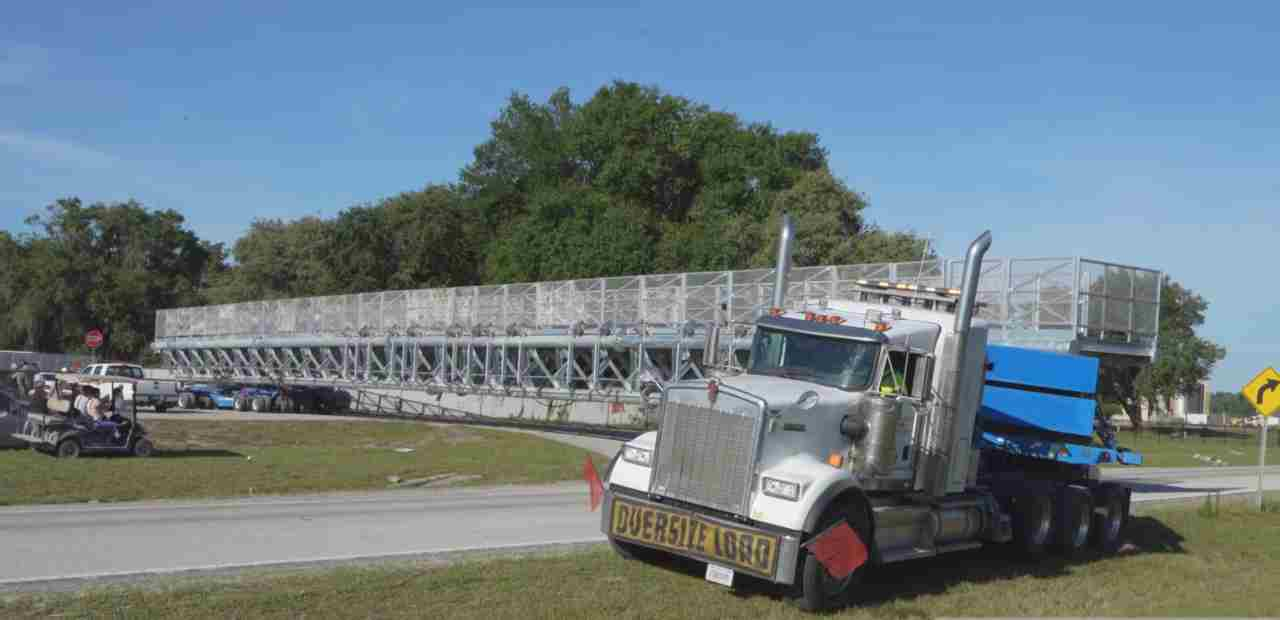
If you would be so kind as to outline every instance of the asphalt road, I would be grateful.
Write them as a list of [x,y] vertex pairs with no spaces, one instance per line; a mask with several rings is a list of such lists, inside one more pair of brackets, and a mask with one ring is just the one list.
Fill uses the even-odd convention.
[[[393,491],[352,494],[200,501],[177,501],[0,508],[0,591],[73,587],[83,581],[155,574],[219,572],[251,567],[337,563],[376,558],[426,558],[486,550],[491,555],[601,541],[597,513],[588,512],[586,484],[578,482],[539,486]],[[1104,477],[1123,481],[1135,488],[1137,502],[1247,491],[1256,483],[1256,468],[1209,468],[1202,469],[1106,471]],[[1280,490],[1280,466],[1268,470],[1267,488]]]

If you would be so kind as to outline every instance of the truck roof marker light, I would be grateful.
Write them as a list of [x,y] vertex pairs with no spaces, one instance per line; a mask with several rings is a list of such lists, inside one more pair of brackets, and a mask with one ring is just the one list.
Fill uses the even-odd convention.
[[1058,459],[1067,459],[1070,455],[1070,451],[1065,447],[1060,447],[1057,451],[1056,455]]
[[784,311],[782,308],[776,307],[772,307],[769,311],[769,315],[773,317],[778,317],[783,315]]
[[827,462],[831,467],[839,468],[843,465],[844,459],[842,455],[838,453],[833,452],[828,456]]
[[805,311],[804,316],[805,320],[834,325],[839,325],[847,322],[847,320],[837,315],[826,315],[814,313],[815,312]]

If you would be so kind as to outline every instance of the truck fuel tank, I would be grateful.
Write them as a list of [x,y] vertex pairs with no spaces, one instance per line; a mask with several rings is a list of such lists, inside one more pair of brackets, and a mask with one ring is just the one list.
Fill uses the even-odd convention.
[[849,421],[854,424],[860,424],[865,430],[860,438],[854,441],[852,459],[854,467],[867,476],[886,475],[896,462],[896,436],[900,414],[897,399],[868,395],[857,402]]

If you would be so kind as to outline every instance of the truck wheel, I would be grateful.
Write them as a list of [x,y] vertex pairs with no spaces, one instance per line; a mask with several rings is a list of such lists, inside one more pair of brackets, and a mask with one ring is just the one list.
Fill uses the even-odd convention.
[[1027,490],[1014,498],[1012,509],[1013,540],[1018,551],[1027,556],[1033,558],[1042,555],[1050,539],[1054,510],[1054,504],[1050,495],[1042,489]]
[[65,439],[57,445],[56,452],[56,456],[59,458],[73,459],[79,457],[81,453],[81,445],[77,439]]
[[249,410],[249,406],[248,402],[245,398],[241,397],[237,397],[234,402],[233,408],[237,411],[244,412]]
[[199,404],[199,408],[206,410],[212,409],[216,409],[213,402],[211,398],[207,396],[200,396],[197,400]]
[[1087,488],[1076,485],[1069,485],[1062,488],[1054,529],[1057,534],[1056,541],[1058,549],[1066,556],[1071,557],[1085,547],[1089,542],[1093,516],[1093,501],[1092,494]]
[[293,401],[288,397],[281,396],[277,398],[276,405],[280,412],[293,412]]
[[1121,544],[1121,536],[1127,517],[1127,489],[1114,484],[1105,483],[1097,486],[1093,515],[1093,546],[1106,553],[1112,553],[1118,550]]
[[154,452],[154,445],[152,441],[144,437],[135,441],[132,450],[133,455],[142,458],[150,457]]
[[195,400],[194,395],[188,393],[184,393],[179,396],[179,407],[183,409],[192,409],[195,404]]
[[254,397],[251,402],[251,410],[257,413],[264,413],[269,411],[269,403],[265,397]]
[[[842,579],[835,579],[809,551],[802,546],[798,563],[793,595],[795,604],[805,611],[817,611],[833,609],[847,604],[853,588],[863,577],[871,560]],[[870,519],[864,506],[858,501],[842,501],[837,505],[828,507],[819,520],[814,535],[818,534],[842,520],[846,521],[868,548],[869,553],[874,556]]]

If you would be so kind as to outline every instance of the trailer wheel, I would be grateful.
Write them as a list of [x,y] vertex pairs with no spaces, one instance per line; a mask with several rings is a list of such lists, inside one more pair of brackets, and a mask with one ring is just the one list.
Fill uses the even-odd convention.
[[249,410],[249,404],[248,400],[242,397],[237,396],[234,401],[233,405],[233,409],[240,412],[244,412]]
[[[802,546],[799,559],[793,594],[795,604],[805,611],[817,611],[835,609],[848,603],[853,589],[863,578],[872,559],[842,579],[838,579],[829,574],[824,566]],[[820,533],[842,520],[846,521],[862,541],[868,545],[870,554],[874,555],[870,518],[864,505],[859,500],[845,500],[827,508],[815,527],[814,534]]]
[[81,453],[81,445],[77,439],[65,439],[57,445],[56,452],[56,456],[59,458],[73,459],[79,457]]
[[184,393],[179,396],[179,407],[183,409],[192,409],[195,404],[195,400],[194,395],[188,393]]
[[1095,547],[1106,553],[1112,553],[1118,550],[1121,544],[1121,536],[1124,525],[1127,520],[1127,489],[1114,484],[1104,483],[1097,487],[1093,515],[1093,543]]
[[1040,489],[1026,491],[1014,498],[1012,509],[1013,540],[1018,550],[1023,554],[1032,558],[1042,555],[1051,536],[1054,507],[1051,495]]
[[279,410],[279,411],[289,413],[294,412],[294,404],[291,398],[285,396],[281,396],[277,398],[276,404]]
[[1093,501],[1092,494],[1087,488],[1076,485],[1069,485],[1062,488],[1055,525],[1057,536],[1057,546],[1062,553],[1069,557],[1081,550],[1089,543],[1093,517]]
[[251,408],[253,412],[260,413],[264,413],[269,411],[269,403],[267,399],[263,397],[256,397],[251,400]]

